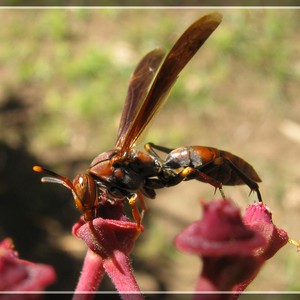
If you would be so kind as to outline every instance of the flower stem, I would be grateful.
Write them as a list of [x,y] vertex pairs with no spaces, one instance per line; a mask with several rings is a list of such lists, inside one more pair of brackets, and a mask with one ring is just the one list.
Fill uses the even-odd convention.
[[105,269],[103,267],[103,261],[102,257],[93,252],[92,250],[88,249],[83,266],[83,267],[73,298],[73,300],[89,300],[94,297],[94,293],[86,293],[89,292],[93,292],[97,290],[100,283],[105,273]]
[[123,300],[140,300],[144,299],[144,298],[134,277],[130,262],[129,257],[122,252],[115,249],[113,257],[104,260],[104,267],[107,273],[113,282],[115,286]]

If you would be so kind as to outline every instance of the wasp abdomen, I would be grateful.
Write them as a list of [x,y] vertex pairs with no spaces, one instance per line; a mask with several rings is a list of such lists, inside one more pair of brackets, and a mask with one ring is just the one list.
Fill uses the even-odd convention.
[[196,168],[200,168],[208,163],[211,163],[218,156],[219,150],[210,147],[196,146],[185,146],[176,149],[170,152],[167,157],[164,163],[164,167],[169,167],[173,169],[189,167]]

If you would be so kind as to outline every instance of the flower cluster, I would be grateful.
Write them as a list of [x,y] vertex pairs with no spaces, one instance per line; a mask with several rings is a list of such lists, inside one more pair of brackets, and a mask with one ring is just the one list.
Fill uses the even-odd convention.
[[[288,242],[288,236],[286,232],[276,227],[272,221],[272,215],[268,208],[261,203],[251,205],[247,209],[243,217],[241,217],[239,209],[230,201],[226,200],[213,201],[207,204],[203,204],[203,208],[204,214],[202,219],[193,223],[177,236],[175,241],[176,247],[182,251],[192,254],[198,255],[202,260],[203,264],[202,270],[196,284],[196,295],[195,299],[205,299],[201,293],[205,291],[214,292],[214,299],[235,299],[249,284],[256,276],[264,262],[271,257],[284,245]],[[222,294],[221,291],[232,291],[233,293]]]
[[[236,299],[256,276],[264,262],[271,257],[283,246],[288,242],[288,236],[285,231],[276,227],[272,221],[272,215],[268,208],[261,203],[250,205],[242,218],[238,208],[229,199],[221,199],[202,204],[203,210],[203,215],[201,219],[191,224],[178,235],[175,240],[175,245],[179,250],[198,256],[202,261],[202,269],[196,283],[195,294],[195,299],[206,299],[207,292],[213,292],[213,295],[209,294],[209,299]],[[134,276],[130,261],[130,255],[137,237],[143,228],[128,219],[124,211],[123,202],[111,204],[107,202],[101,207],[101,216],[86,223],[82,217],[73,227],[73,235],[83,240],[88,247],[82,271],[74,295],[74,299],[91,299],[94,292],[99,289],[99,285],[104,275],[108,274],[123,299],[144,299]],[[20,260],[14,250],[10,240],[4,240],[0,245],[0,272],[1,276],[0,291],[41,291],[54,281],[55,273],[51,267],[40,264],[35,264]]]

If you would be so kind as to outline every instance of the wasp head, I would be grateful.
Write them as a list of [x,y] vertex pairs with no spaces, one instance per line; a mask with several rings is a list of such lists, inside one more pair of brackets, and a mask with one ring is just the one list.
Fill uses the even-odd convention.
[[39,166],[34,166],[33,169],[35,172],[47,174],[48,176],[41,179],[42,182],[55,183],[61,184],[71,190],[72,192],[76,208],[82,213],[86,222],[93,220],[95,217],[95,212],[97,207],[98,201],[96,185],[93,178],[87,174],[81,174],[76,176],[73,182],[67,177],[58,174],[52,171],[46,169]]

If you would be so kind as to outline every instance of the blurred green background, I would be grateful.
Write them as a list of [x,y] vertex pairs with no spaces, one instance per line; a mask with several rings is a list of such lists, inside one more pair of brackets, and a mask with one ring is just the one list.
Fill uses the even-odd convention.
[[[54,265],[58,273],[58,280],[50,290],[74,290],[86,250],[84,245],[71,235],[71,226],[79,217],[69,191],[62,187],[41,184],[39,174],[32,173],[32,166],[38,164],[73,178],[76,174],[85,170],[96,155],[113,147],[130,74],[141,57],[158,45],[169,49],[189,24],[211,10],[193,9],[64,9],[0,10],[1,43],[0,50],[0,196],[1,200],[0,221],[0,237],[12,236],[22,258]],[[300,11],[289,9],[215,9],[224,14],[223,22],[183,72],[172,90],[170,98],[153,123],[141,143],[149,141],[174,148],[184,145],[207,145],[230,151],[244,158],[253,165],[262,179],[261,190],[265,203],[271,208],[276,225],[286,230],[292,238],[300,240],[299,224],[300,202],[300,104],[298,99],[300,92],[300,40],[299,29]],[[132,257],[137,278],[142,290],[192,291],[201,266],[198,258],[179,253],[173,247],[172,240],[183,228],[201,215],[200,199],[220,198],[219,192],[215,195],[212,187],[198,182],[187,182],[170,189],[160,190],[156,199],[147,201],[149,208],[144,221],[146,230],[138,240]],[[300,257],[293,246],[287,245],[268,262],[248,290],[300,291]],[[243,187],[224,187],[224,192],[240,206],[242,211],[256,198],[254,194],[248,197],[249,188]],[[101,289],[114,289],[108,280],[102,283]]]
[[[142,1],[138,0],[102,0],[98,1],[92,0],[27,0],[26,2],[26,6],[91,6],[125,6],[123,5],[132,6],[200,6],[198,5],[205,6],[264,6],[298,6],[298,0],[285,0],[283,4],[281,0],[244,0],[241,4],[241,1],[237,0],[229,0],[225,3],[219,0],[202,0],[200,4],[198,0],[166,0],[162,1],[154,0],[146,0]],[[6,6],[24,6],[24,1],[20,0],[1,0],[1,5]]]

